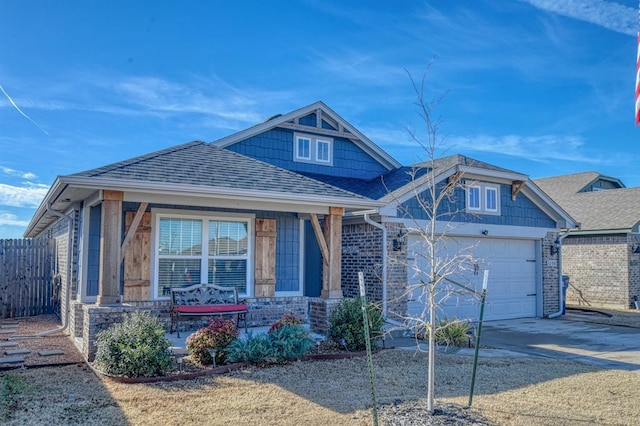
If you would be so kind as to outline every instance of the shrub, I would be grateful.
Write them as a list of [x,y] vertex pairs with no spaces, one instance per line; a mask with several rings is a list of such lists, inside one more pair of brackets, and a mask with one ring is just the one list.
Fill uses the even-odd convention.
[[97,334],[97,351],[95,361],[96,366],[107,374],[129,377],[147,377],[163,375],[167,372],[172,363],[169,340],[165,338],[165,332],[163,326],[157,318],[146,312],[137,312],[126,317],[122,323],[115,324]]
[[245,362],[256,365],[263,366],[271,364],[282,364],[292,360],[300,359],[314,344],[313,340],[309,338],[307,331],[301,325],[294,325],[284,324],[282,327],[270,333],[257,335],[249,334],[246,339],[239,339],[231,343],[226,351],[231,362]]
[[299,317],[294,314],[289,313],[285,313],[280,319],[271,325],[268,331],[268,335],[280,329],[285,325],[299,325],[303,323],[303,322]]
[[437,343],[446,345],[447,346],[465,346],[468,342],[468,332],[470,328],[469,322],[456,319],[451,320],[449,319],[445,319],[438,322],[436,329],[435,339]]
[[204,365],[212,364],[214,361],[211,355],[211,349],[216,349],[215,358],[216,364],[224,364],[226,361],[226,349],[230,343],[238,338],[238,330],[233,320],[213,319],[208,326],[202,328],[189,336],[186,340],[188,350],[193,359],[197,362]]
[[[329,317],[329,323],[328,336],[332,341],[345,345],[348,350],[355,351],[360,351],[366,349],[365,331],[362,313],[362,299],[359,297],[351,299],[344,299],[334,308]],[[382,329],[384,322],[381,312],[378,306],[372,303],[368,303],[366,308],[369,324],[369,335],[372,342],[382,337]]]

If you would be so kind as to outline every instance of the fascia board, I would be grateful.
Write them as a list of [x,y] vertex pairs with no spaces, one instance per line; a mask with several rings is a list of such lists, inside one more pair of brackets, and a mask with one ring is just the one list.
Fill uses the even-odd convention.
[[106,179],[75,177],[67,177],[63,180],[69,185],[79,188],[100,189],[145,192],[168,195],[201,196],[239,200],[251,199],[257,202],[269,202],[300,203],[312,205],[329,205],[339,207],[364,209],[381,206],[385,204],[375,200],[340,197],[331,197],[320,195],[302,195],[277,192],[250,190],[242,190],[226,188],[218,188],[205,186],[178,184],[169,184],[157,182],[146,182],[112,179]]
[[60,176],[58,176],[45,195],[42,201],[38,207],[26,229],[23,235],[28,238],[36,236],[31,234],[37,224],[42,218],[46,213],[46,207],[48,203],[52,203],[62,192],[66,186],[61,180]]

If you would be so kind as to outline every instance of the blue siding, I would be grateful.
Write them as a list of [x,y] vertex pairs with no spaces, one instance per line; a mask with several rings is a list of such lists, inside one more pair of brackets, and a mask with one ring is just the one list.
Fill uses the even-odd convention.
[[[293,131],[288,129],[273,129],[226,147],[230,150],[274,165],[279,167],[297,172],[320,174],[365,179],[371,179],[384,173],[388,170],[351,141],[343,138],[333,138],[333,166],[294,162],[293,141]],[[315,113],[312,123],[315,127]],[[312,127],[308,134],[314,134]]]
[[[457,188],[454,193],[451,202],[445,201],[438,208],[439,220],[461,222],[530,227],[555,228],[556,222],[540,209],[529,199],[520,192],[514,202],[511,198],[511,186],[502,184],[500,188],[500,215],[479,214],[475,215],[464,212],[465,206],[465,192],[463,188]],[[429,219],[414,197],[407,202],[403,204],[403,208],[399,209],[399,215],[416,219]],[[427,193],[422,193],[423,199],[430,199]]]

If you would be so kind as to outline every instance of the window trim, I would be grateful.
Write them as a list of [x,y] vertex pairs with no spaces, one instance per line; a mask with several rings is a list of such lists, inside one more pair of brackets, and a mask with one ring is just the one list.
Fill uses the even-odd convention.
[[[295,158],[298,160],[302,160],[311,161],[312,145],[312,139],[309,137],[302,135],[296,135],[295,140]],[[302,140],[306,141],[308,144],[308,155],[303,157],[300,153],[300,143]]]
[[[333,149],[334,139],[328,137],[296,132],[293,138],[293,161],[295,162],[326,166],[333,166],[333,155],[334,151]],[[309,140],[309,156],[307,157],[300,156],[299,143],[300,139]],[[326,144],[327,146],[328,159],[320,159],[319,149],[322,144]]]
[[[501,214],[501,207],[500,184],[477,182],[467,184],[465,189],[466,199],[465,211],[474,214],[499,215]],[[470,207],[470,188],[477,188],[479,191],[479,199],[480,207]],[[494,209],[487,208],[487,193],[494,190],[495,194],[496,205]]]
[[211,258],[208,251],[208,221],[214,220],[225,221],[239,221],[247,223],[247,253],[246,258],[247,264],[246,289],[246,293],[239,293],[239,296],[246,297],[252,297],[254,293],[254,274],[255,214],[231,213],[210,211],[188,211],[176,209],[157,209],[155,208],[151,210],[152,216],[152,247],[151,260],[152,268],[150,272],[151,276],[151,282],[150,289],[152,293],[151,300],[170,300],[169,296],[158,296],[159,284],[159,246],[160,240],[159,235],[161,218],[191,219],[202,220],[202,248],[201,253],[198,257],[201,263],[200,282],[207,282],[208,263]]

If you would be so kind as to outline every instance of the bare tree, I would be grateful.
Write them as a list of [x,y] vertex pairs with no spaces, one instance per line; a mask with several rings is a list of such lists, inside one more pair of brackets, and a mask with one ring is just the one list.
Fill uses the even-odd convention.
[[[439,158],[446,152],[445,139],[439,133],[440,119],[433,119],[434,109],[446,94],[431,100],[425,98],[426,70],[419,85],[408,72],[413,88],[417,96],[416,106],[424,127],[420,134],[408,128],[411,138],[422,148],[426,160],[413,168],[410,176],[412,185],[412,205],[408,206],[396,199],[400,210],[403,214],[408,232],[418,237],[422,247],[413,253],[415,261],[409,261],[407,255],[403,258],[408,270],[413,276],[413,283],[408,284],[402,297],[409,297],[419,301],[420,311],[401,316],[404,327],[410,327],[416,335],[428,337],[427,411],[434,414],[436,337],[439,327],[448,327],[454,325],[458,319],[445,319],[443,308],[444,303],[454,297],[476,298],[476,292],[463,277],[465,271],[477,272],[478,265],[472,254],[473,247],[459,247],[450,233],[455,226],[454,219],[461,210],[456,208],[456,197],[464,196],[464,184],[457,156]],[[441,179],[443,172],[452,170],[447,179]],[[451,246],[455,246],[456,250],[452,252]]]

